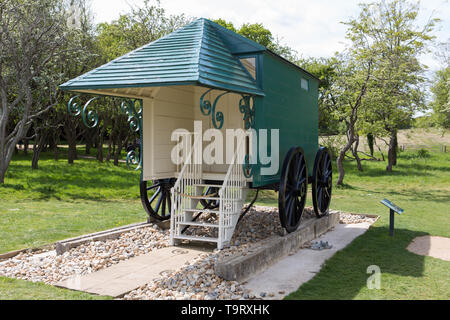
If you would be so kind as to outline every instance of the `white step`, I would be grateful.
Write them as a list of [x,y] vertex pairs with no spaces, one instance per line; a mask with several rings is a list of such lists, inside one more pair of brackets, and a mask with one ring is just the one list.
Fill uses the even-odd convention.
[[198,199],[211,200],[220,200],[220,197],[202,196],[204,195],[199,196],[189,195],[183,195],[183,196],[194,199]]
[[216,238],[208,237],[192,236],[182,235],[181,235],[174,236],[174,239],[183,240],[185,240],[202,241],[207,242],[218,242],[218,239]]
[[194,184],[194,186],[203,187],[210,187],[221,188],[222,186],[223,185],[208,184]]
[[202,212],[203,213],[214,213],[218,214],[220,213],[219,210],[205,209],[184,209],[184,211],[190,212],[194,212],[198,213]]
[[217,228],[220,226],[217,224],[209,223],[199,222],[190,221],[186,222],[180,222],[177,224],[182,225],[187,225],[191,226],[206,227]]
[[[189,198],[197,200],[202,200],[200,199],[209,200],[214,200],[219,201],[220,199],[220,197],[216,197],[204,196],[198,196],[182,194],[183,197]],[[226,199],[227,202],[230,201],[236,202],[241,201],[243,200],[240,199]]]

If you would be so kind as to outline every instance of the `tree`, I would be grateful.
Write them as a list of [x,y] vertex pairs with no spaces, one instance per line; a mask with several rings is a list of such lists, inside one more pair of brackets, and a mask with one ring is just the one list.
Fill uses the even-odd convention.
[[[55,89],[42,84],[49,84],[46,80],[40,78],[51,61],[57,56],[65,41],[66,16],[64,7],[61,1],[53,0],[34,1],[30,0],[11,0],[0,2],[0,183],[4,183],[5,175],[8,168],[15,148],[18,142],[24,138],[33,121],[51,109],[56,104]],[[13,127],[7,130],[11,114],[16,114],[18,121]],[[34,94],[37,87],[43,89],[39,95]],[[46,99],[42,100],[38,97],[46,95]]]
[[427,43],[434,39],[430,34],[439,20],[430,18],[422,27],[418,24],[419,5],[405,0],[383,0],[378,3],[360,4],[361,10],[359,17],[346,23],[349,27],[348,37],[358,47],[370,49],[371,57],[360,56],[365,59],[371,58],[374,62],[372,75],[373,85],[366,96],[364,108],[370,120],[372,129],[376,128],[377,132],[372,131],[366,132],[389,137],[388,148],[388,160],[387,171],[392,171],[392,166],[396,164],[397,130],[410,121],[416,111],[425,109],[424,71],[426,67],[420,63],[418,59],[421,54],[427,51]]
[[299,59],[295,63],[318,78],[320,81],[318,89],[319,91],[319,136],[328,135],[334,135],[339,133],[339,122],[333,115],[333,107],[335,103],[334,93],[332,89],[333,85],[339,75],[337,72],[338,65],[339,63],[335,56],[330,58],[315,58]]
[[215,19],[214,22],[228,29],[241,35],[262,45],[266,47],[270,50],[294,63],[298,59],[296,51],[286,45],[281,44],[281,39],[273,36],[272,32],[264,27],[262,23],[257,23],[251,24],[247,23],[242,25],[239,29],[236,29],[232,22],[229,22],[223,19]]
[[145,0],[142,7],[132,7],[130,13],[124,14],[110,23],[100,23],[97,27],[97,42],[102,58],[103,62],[108,62],[135,49],[158,39],[182,27],[193,20],[188,18],[184,14],[178,15],[167,15],[164,8],[161,7],[159,0],[153,6],[149,0]]
[[434,79],[434,83],[431,89],[433,96],[433,101],[431,102],[431,106],[433,110],[433,115],[434,121],[438,127],[447,129],[450,128],[450,98],[449,94],[450,90],[450,66],[449,66],[436,72]]
[[[337,55],[336,58],[339,63],[337,63],[336,72],[339,76],[332,84],[330,90],[330,103],[333,116],[342,124],[341,129],[345,135],[347,141],[341,148],[337,157],[336,162],[339,175],[336,183],[337,187],[343,185],[345,174],[343,163],[347,152],[352,148],[353,144],[359,140],[358,125],[360,121],[359,117],[363,102],[364,97],[372,84],[373,62],[371,55],[370,49],[352,46],[345,53]],[[359,169],[361,170],[361,164],[357,155],[353,152],[358,164]]]

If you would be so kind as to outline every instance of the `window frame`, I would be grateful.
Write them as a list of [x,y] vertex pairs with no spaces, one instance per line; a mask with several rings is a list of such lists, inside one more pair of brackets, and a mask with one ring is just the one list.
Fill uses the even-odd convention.
[[[263,88],[263,55],[259,53],[251,53],[247,54],[240,54],[235,56],[243,68],[248,74],[256,83],[262,90]],[[254,79],[254,78],[244,65],[242,64],[241,59],[247,59],[249,58],[255,58],[255,71],[256,79]]]
[[[309,79],[306,79],[308,78],[302,76],[300,80],[300,85],[301,89],[306,91],[309,92],[310,90],[310,83]],[[304,88],[303,83],[306,83],[306,88]]]

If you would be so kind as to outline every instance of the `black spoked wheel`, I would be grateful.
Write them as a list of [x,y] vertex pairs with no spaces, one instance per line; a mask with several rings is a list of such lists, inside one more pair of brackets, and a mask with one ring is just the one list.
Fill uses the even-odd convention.
[[153,218],[162,221],[170,219],[171,209],[171,189],[174,185],[176,181],[174,178],[155,180],[148,184],[149,181],[141,181],[140,186],[141,201],[148,215]]
[[312,189],[312,194],[314,210],[316,214],[319,218],[324,216],[328,214],[331,200],[332,186],[332,168],[331,157],[330,153],[327,148],[323,147],[318,150],[315,160],[313,176]]
[[290,233],[296,230],[299,226],[306,200],[308,180],[306,161],[302,147],[292,147],[289,151],[285,158],[282,169],[281,174],[279,193],[279,214],[282,227],[283,227]]

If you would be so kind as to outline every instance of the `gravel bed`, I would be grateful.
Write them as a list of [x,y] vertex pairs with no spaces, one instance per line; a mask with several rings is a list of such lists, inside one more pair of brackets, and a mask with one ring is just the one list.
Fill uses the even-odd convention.
[[[214,270],[215,261],[229,255],[245,255],[255,247],[259,246],[261,241],[274,235],[282,233],[277,208],[253,206],[237,227],[229,247],[222,250],[203,254],[179,269],[164,275],[125,295],[123,299],[208,299],[256,299],[275,295],[270,292],[255,293],[247,291],[237,282],[224,280],[215,275]],[[113,265],[136,256],[148,253],[153,250],[169,246],[169,230],[162,230],[156,224],[122,234],[119,239],[93,242],[72,249],[57,257],[54,250],[40,253],[22,253],[10,259],[0,263],[0,275],[20,279],[29,280],[35,282],[40,281],[50,284],[55,284],[74,275],[84,275]],[[349,223],[372,222],[376,219],[355,215],[339,212],[341,216],[340,223]],[[306,208],[301,220],[306,220],[316,217],[312,208]],[[218,218],[212,215],[203,217],[198,220],[212,222]],[[197,229],[188,229],[187,234],[203,234]]]
[[[237,281],[226,281],[215,275],[214,270],[214,265],[217,260],[229,255],[245,255],[251,251],[253,246],[259,246],[261,241],[282,232],[277,208],[254,206],[243,219],[236,229],[229,247],[220,251],[216,249],[212,254],[204,253],[190,263],[160,279],[156,279],[124,296],[124,299],[142,299],[151,300],[158,299],[171,300],[188,299],[209,300],[224,299],[229,300],[256,299],[274,295],[274,293],[256,293],[246,290]],[[306,208],[301,219],[306,220],[315,216],[312,208]],[[217,218],[213,216],[205,216],[204,221],[213,222]],[[195,231],[191,234],[202,235],[202,233]]]
[[335,211],[331,210],[331,212],[336,212],[340,214],[340,219],[339,223],[342,224],[355,224],[362,223],[366,222],[371,224],[373,223],[378,219],[370,217],[364,215],[347,213],[339,211]]
[[35,282],[40,281],[50,284],[55,284],[74,275],[84,275],[108,267],[135,256],[151,252],[152,250],[165,247],[169,245],[169,231],[160,229],[157,225],[147,227],[138,229],[122,234],[118,239],[103,241],[94,241],[69,250],[62,255],[57,256],[55,251],[48,251],[37,254],[29,253],[22,253],[10,259],[0,263],[0,275],[19,279],[28,280]]

